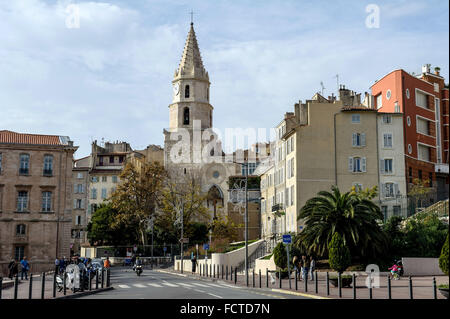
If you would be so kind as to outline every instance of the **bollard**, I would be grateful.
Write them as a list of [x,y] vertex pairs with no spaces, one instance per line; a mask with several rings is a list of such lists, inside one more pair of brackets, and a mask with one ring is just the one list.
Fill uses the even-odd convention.
[[84,290],[84,286],[85,272],[83,269],[80,273],[81,278],[80,279],[80,291],[83,292]]
[[213,266],[213,278],[215,278],[216,272],[216,268],[214,264]]
[[353,274],[352,282],[353,290],[353,299],[356,299],[356,276],[357,275]]
[[107,287],[110,287],[110,268],[108,268],[107,271]]
[[372,287],[372,283],[371,276],[369,273],[369,299],[373,299],[373,295],[372,292],[373,294]]
[[57,297],[56,296],[56,279],[57,273],[55,270],[53,281],[53,298]]
[[16,274],[14,281],[14,299],[17,299],[18,291],[18,287],[19,283],[18,278],[18,274]]
[[338,276],[338,290],[339,296],[341,299],[342,295],[342,281],[341,274],[339,271]]
[[45,272],[42,273],[41,281],[42,279],[41,294],[41,299],[44,299],[45,291]]
[[315,293],[318,294],[318,274],[316,270],[315,273]]
[[308,275],[306,272],[306,275],[304,277],[304,284],[305,292],[308,292]]
[[0,301],[2,297],[2,291],[3,277],[0,276]]
[[63,276],[64,276],[63,279],[63,294],[66,295],[66,272],[64,269]]
[[233,278],[233,268],[231,265],[230,275],[230,279],[232,282]]
[[211,279],[212,271],[212,265],[213,264],[209,265],[209,276]]
[[237,282],[237,267],[235,267],[235,278],[234,276],[235,280],[235,285]]
[[226,267],[226,280],[228,280],[228,264]]
[[[29,299],[32,299],[32,281],[33,277],[32,273],[30,273],[29,284]],[[0,284],[1,286],[1,282]]]
[[268,268],[266,268],[266,286],[268,289],[269,285],[268,286],[269,279],[268,272]]
[[259,269],[259,288],[262,288],[261,275],[261,269]]
[[106,269],[102,268],[101,273],[101,288],[104,288],[104,279],[105,275],[104,277],[105,270]]
[[224,278],[224,266],[222,263],[221,272],[221,277],[223,281]]
[[436,284],[436,280],[434,276],[433,278],[433,298],[436,299],[437,299],[437,293]]
[[282,286],[282,281],[281,274],[281,270],[279,270],[279,287],[281,290]]
[[92,283],[91,276],[92,278],[91,273],[92,272],[89,272],[89,276],[88,281],[89,286],[88,290],[91,291],[92,289]]
[[297,292],[298,288],[298,277],[297,270],[295,270],[295,289]]
[[413,292],[412,279],[410,275],[409,278],[409,289],[410,299],[413,299]]
[[389,275],[388,276],[387,281],[388,295],[388,299],[392,299],[391,288],[391,279]]
[[326,283],[327,295],[331,294],[330,293],[329,280],[329,274],[330,273],[326,272]]
[[254,289],[255,286],[255,272],[253,268],[252,275],[252,285]]
[[289,289],[293,288],[291,286],[291,280],[290,273],[288,270],[288,275]]
[[96,272],[96,284],[95,289],[98,289],[99,279],[99,270],[97,267]]

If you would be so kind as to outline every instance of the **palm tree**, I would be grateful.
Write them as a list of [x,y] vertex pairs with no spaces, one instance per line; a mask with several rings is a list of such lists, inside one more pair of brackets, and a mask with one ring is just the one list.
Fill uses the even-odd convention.
[[331,240],[334,233],[339,233],[342,237],[345,243],[352,251],[357,253],[361,256],[374,256],[382,252],[386,246],[386,241],[385,236],[377,221],[384,218],[378,206],[372,202],[369,198],[354,192],[349,192],[342,194],[336,186],[332,186],[332,192],[324,191],[320,191],[317,197],[310,198],[299,212],[298,220],[303,219],[306,227],[300,235],[300,239],[310,252],[323,256],[328,250],[328,244]]

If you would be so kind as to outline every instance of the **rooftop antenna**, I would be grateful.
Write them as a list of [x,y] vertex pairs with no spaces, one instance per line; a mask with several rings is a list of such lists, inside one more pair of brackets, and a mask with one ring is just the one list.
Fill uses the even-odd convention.
[[337,96],[339,96],[339,76],[337,73],[336,75],[335,78],[336,76],[337,86]]
[[321,80],[320,84],[322,89],[321,92],[322,97],[324,94],[324,90],[325,88],[323,83]]

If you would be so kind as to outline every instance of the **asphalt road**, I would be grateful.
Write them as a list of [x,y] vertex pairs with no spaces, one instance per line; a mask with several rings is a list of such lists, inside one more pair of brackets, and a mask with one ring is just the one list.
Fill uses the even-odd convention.
[[139,278],[130,268],[111,268],[111,284],[115,289],[83,297],[79,299],[310,299],[305,297],[274,292],[268,290],[257,288],[251,288],[236,286],[232,283],[221,281],[200,280],[167,273],[160,272],[156,270],[145,269]]

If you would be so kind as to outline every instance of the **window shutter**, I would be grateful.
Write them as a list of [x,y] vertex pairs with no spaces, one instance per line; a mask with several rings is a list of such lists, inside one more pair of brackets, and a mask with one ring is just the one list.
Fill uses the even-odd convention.
[[84,209],[85,209],[85,200],[83,199],[81,199],[81,208]]
[[357,133],[353,133],[352,136],[352,146],[356,146],[357,144]]
[[353,172],[353,158],[351,157],[349,157],[349,171],[352,172]]
[[384,164],[384,159],[380,159],[380,173],[383,174],[385,173],[384,166],[385,162]]
[[77,194],[77,185],[76,184],[72,185],[74,186],[74,193]]
[[73,201],[73,208],[76,209],[76,205],[77,201],[75,198]]
[[364,157],[362,158],[361,159],[361,170],[362,172],[366,172],[366,158]]
[[386,197],[385,190],[385,185],[383,182],[381,185],[381,193],[382,197]]
[[394,196],[397,196],[399,190],[398,183],[394,183]]
[[366,137],[365,133],[362,133],[361,136],[361,146],[366,146]]

